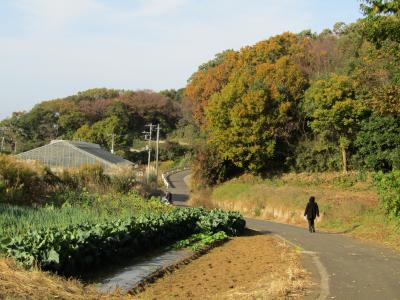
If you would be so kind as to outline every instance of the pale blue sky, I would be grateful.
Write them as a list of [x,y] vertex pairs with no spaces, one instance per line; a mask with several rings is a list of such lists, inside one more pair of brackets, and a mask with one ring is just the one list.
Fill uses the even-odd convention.
[[15,111],[27,110],[40,101],[70,95],[89,88],[100,87],[130,89],[151,89],[155,90],[183,87],[189,77],[199,65],[213,58],[214,54],[229,48],[237,49],[285,31],[299,32],[305,29],[311,29],[318,32],[327,27],[331,28],[338,20],[349,23],[361,17],[358,0],[0,0],[0,120]]

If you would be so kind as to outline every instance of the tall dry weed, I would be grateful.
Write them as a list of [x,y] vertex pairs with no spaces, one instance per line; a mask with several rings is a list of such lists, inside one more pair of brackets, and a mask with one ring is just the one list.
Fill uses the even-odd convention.
[[20,161],[13,156],[5,155],[0,155],[0,201],[16,204],[22,204],[26,205],[44,201],[49,191],[53,188],[57,181],[53,173],[47,168],[34,161]]
[[33,299],[37,300],[48,299],[78,299],[76,300],[95,299],[113,300],[120,299],[135,299],[128,295],[124,296],[116,293],[109,295],[99,293],[93,285],[86,286],[77,280],[67,279],[48,273],[43,272],[37,269],[31,271],[27,271],[16,265],[14,261],[10,259],[0,257],[0,299]]

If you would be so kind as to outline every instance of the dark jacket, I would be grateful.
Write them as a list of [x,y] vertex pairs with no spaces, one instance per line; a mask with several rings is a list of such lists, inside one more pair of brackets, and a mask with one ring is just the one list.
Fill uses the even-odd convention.
[[319,218],[319,209],[317,204],[314,199],[310,199],[306,207],[304,214],[304,216],[307,216],[307,219],[314,219],[318,216]]
[[165,199],[166,197],[167,201],[171,203],[172,199],[172,195],[168,190],[165,194]]

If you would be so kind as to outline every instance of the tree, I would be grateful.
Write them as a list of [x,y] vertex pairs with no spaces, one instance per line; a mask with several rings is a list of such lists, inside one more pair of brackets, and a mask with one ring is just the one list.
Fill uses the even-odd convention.
[[380,170],[390,171],[394,169],[400,169],[400,117],[397,115],[382,116],[375,114],[368,119],[362,122],[360,131],[357,136],[356,145],[358,148],[358,154],[362,161],[363,166],[371,170],[379,171]]
[[343,22],[338,22],[334,24],[333,28],[333,32],[337,35],[341,35],[345,33],[346,31],[346,24]]
[[160,91],[159,94],[160,94],[171,99],[172,100],[179,102],[181,102],[184,97],[185,91],[185,90],[186,89],[182,88],[177,90],[173,89],[169,89]]
[[196,149],[195,155],[195,159],[192,166],[193,182],[195,188],[202,188],[214,185],[224,181],[227,178],[236,172],[238,172],[237,168],[234,167],[230,161],[225,160],[220,157],[218,151],[214,149],[212,145],[208,144],[200,144]]
[[185,90],[185,94],[192,103],[194,119],[196,120],[197,124],[204,128],[206,127],[205,109],[206,109],[209,100],[213,94],[219,92],[227,83],[231,73],[236,64],[237,54],[234,50],[228,50],[216,55],[214,59],[200,66],[197,72],[192,75],[189,80]]
[[116,101],[112,99],[97,99],[95,100],[83,100],[79,102],[79,110],[87,117],[88,121],[92,123],[100,120],[106,117],[107,115],[107,111],[111,105]]
[[85,91],[79,92],[78,91],[77,95],[71,97],[74,102],[88,101],[92,101],[108,99],[114,99],[125,93],[124,91],[120,90],[113,89],[99,88],[92,88],[94,89],[89,89]]
[[342,155],[342,164],[343,172],[347,172],[347,150],[353,141],[358,130],[359,124],[367,109],[361,100],[357,99],[354,83],[349,77],[332,74],[328,79],[314,81],[305,94],[304,109],[310,119],[309,125],[315,134],[319,134],[330,140],[334,141],[338,146]]
[[90,142],[94,142],[94,138],[92,136],[92,132],[89,124],[84,124],[76,131],[73,137],[76,140],[78,140]]
[[124,103],[126,106],[130,115],[130,129],[140,134],[144,129],[145,124],[151,123],[156,124],[160,124],[162,137],[174,130],[178,122],[182,117],[181,108],[181,104],[161,94],[149,91],[138,91],[133,93],[124,95],[120,97],[120,101]]
[[400,0],[364,0],[360,7],[366,17],[364,24],[364,33],[366,37],[378,47],[380,47],[384,41],[391,40],[400,43]]
[[95,123],[91,126],[87,124],[84,125],[77,130],[74,136],[74,139],[77,139],[98,144],[106,148],[110,149],[112,142],[112,134],[115,134],[115,141],[116,145],[124,145],[126,141],[125,136],[124,128],[121,123],[117,116],[112,116]]
[[61,135],[68,139],[73,137],[74,133],[86,122],[86,119],[84,114],[78,111],[71,111],[71,112],[63,114],[61,114],[58,120],[59,131]]
[[322,135],[303,135],[298,143],[294,152],[294,156],[289,158],[292,160],[292,165],[296,171],[317,172],[331,171],[340,169],[342,162],[341,163],[340,151],[338,151],[336,143],[329,141]]
[[209,100],[205,112],[207,123],[207,130],[210,142],[223,160],[230,160],[237,167],[254,172],[260,172],[273,165],[281,164],[287,154],[288,142],[298,127],[298,107],[308,83],[306,76],[294,62],[291,57],[298,49],[300,38],[291,34],[283,34],[257,44],[253,47],[242,49],[238,58],[239,67],[232,72],[228,82],[218,93],[214,93]]

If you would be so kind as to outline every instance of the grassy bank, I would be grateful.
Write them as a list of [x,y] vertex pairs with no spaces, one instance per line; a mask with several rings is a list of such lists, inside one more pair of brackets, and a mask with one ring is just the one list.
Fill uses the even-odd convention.
[[400,251],[400,232],[395,222],[388,219],[378,203],[378,196],[373,184],[372,176],[367,174],[351,173],[344,175],[340,173],[321,173],[307,174],[287,174],[271,179],[264,179],[248,175],[237,178],[220,185],[211,190],[205,190],[195,193],[191,200],[192,206],[202,206],[210,208],[216,207],[231,210],[237,210],[247,216],[303,226],[307,226],[303,218],[304,209],[309,197],[314,194],[320,207],[321,217],[317,224],[318,228],[328,231],[345,233],[359,238],[376,241],[394,248]]

